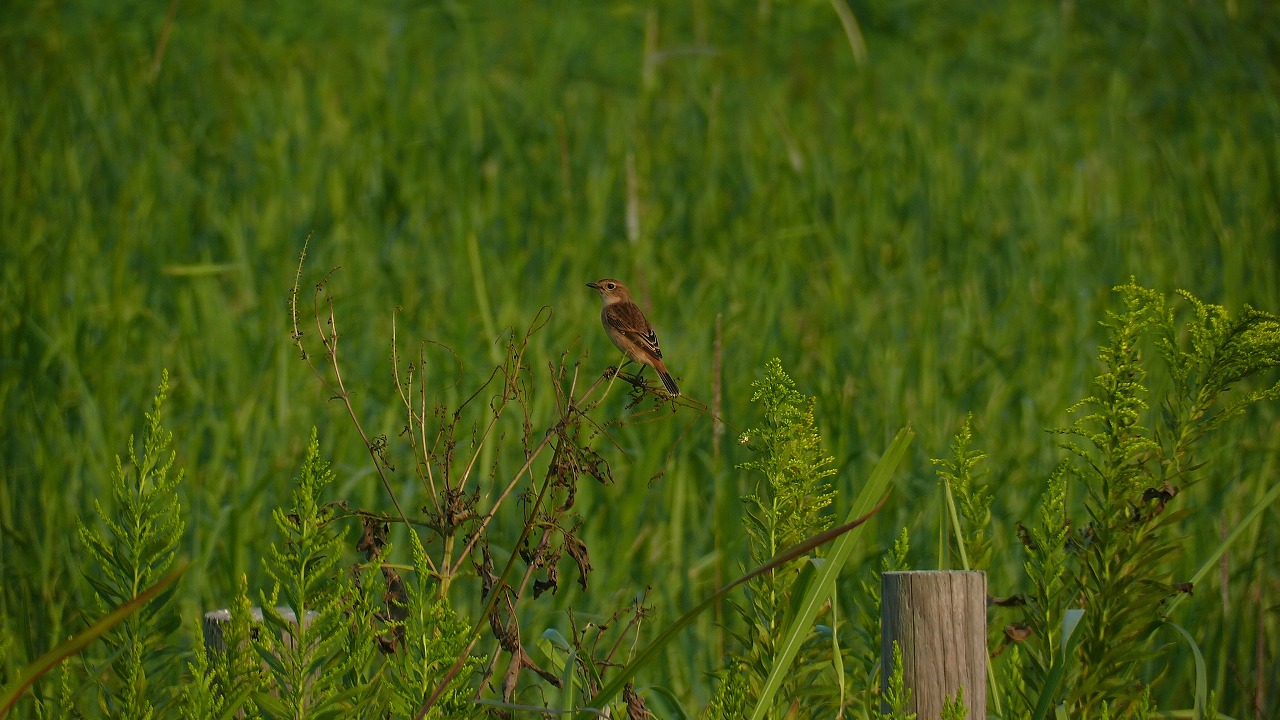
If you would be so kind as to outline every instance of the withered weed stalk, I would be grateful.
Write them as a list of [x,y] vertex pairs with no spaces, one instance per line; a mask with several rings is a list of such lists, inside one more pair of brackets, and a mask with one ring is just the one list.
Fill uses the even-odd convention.
[[[416,358],[405,362],[393,321],[391,355],[394,385],[405,423],[395,438],[366,432],[343,375],[341,336],[333,297],[327,289],[333,270],[315,284],[312,306],[313,338],[302,330],[298,297],[306,254],[304,246],[290,303],[295,347],[326,390],[340,403],[363,441],[394,511],[390,514],[343,506],[332,518],[359,517],[363,530],[360,550],[379,563],[387,558],[391,526],[404,526],[414,551],[417,593],[409,596],[409,603],[435,603],[448,608],[460,578],[478,577],[481,607],[451,664],[436,663],[436,676],[415,675],[423,691],[418,717],[432,708],[465,668],[480,679],[465,681],[494,690],[499,708],[517,703],[528,671],[550,686],[562,689],[566,678],[580,672],[585,679],[580,691],[589,698],[599,689],[602,675],[625,660],[617,655],[635,645],[646,610],[642,595],[603,625],[574,626],[561,655],[552,655],[559,667],[543,668],[525,646],[519,619],[522,607],[560,589],[562,568],[571,567],[582,590],[587,590],[592,569],[589,549],[579,534],[584,519],[574,510],[580,482],[587,480],[610,486],[614,481],[610,464],[592,443],[612,442],[608,428],[591,417],[618,378],[630,384],[628,409],[650,400],[653,406],[632,416],[647,421],[687,408],[700,413],[706,409],[688,397],[669,398],[638,376],[622,374],[612,367],[587,383],[565,356],[546,365],[546,383],[538,382],[526,355],[532,336],[546,326],[551,310],[542,308],[525,331],[507,334],[502,359],[481,384],[451,408],[437,398],[427,371],[431,350],[448,348],[426,340],[419,345]],[[400,617],[420,611],[405,606],[404,580],[395,566],[380,564],[388,602],[369,619],[386,625],[380,632],[404,638]],[[397,440],[411,455],[420,508],[410,508],[400,501],[391,478],[396,469]],[[550,419],[534,417],[534,386],[553,388],[555,409]],[[484,658],[473,655],[486,626],[495,643]],[[515,423],[517,452],[510,452],[508,431]],[[631,692],[624,694],[623,703],[643,703]],[[602,639],[612,631],[612,641],[602,649]],[[509,658],[505,670],[498,671],[502,656]],[[394,653],[398,642],[383,642]]]

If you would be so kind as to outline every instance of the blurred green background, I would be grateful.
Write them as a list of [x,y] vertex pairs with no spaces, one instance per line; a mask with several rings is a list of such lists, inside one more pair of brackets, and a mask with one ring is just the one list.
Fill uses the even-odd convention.
[[[970,411],[996,492],[993,595],[1019,591],[1021,559],[1013,522],[1030,517],[1047,472],[1062,455],[1044,429],[1068,424],[1067,408],[1088,392],[1110,288],[1131,276],[1163,292],[1183,288],[1210,302],[1280,311],[1280,8],[1266,1],[983,3],[851,1],[865,58],[830,2],[407,3],[91,2],[7,2],[0,10],[0,454],[0,614],[24,662],[80,627],[92,607],[74,527],[108,491],[113,463],[140,424],[163,367],[174,376],[165,421],[174,431],[193,568],[181,582],[184,613],[224,606],[241,572],[264,588],[258,556],[272,539],[269,509],[285,499],[311,425],[339,473],[338,495],[366,508],[390,508],[356,432],[290,346],[288,304],[299,252],[312,232],[301,298],[331,267],[347,382],[367,430],[394,438],[403,424],[389,371],[392,312],[403,352],[430,338],[457,352],[430,351],[434,387],[446,403],[467,397],[502,354],[501,332],[526,327],[544,305],[553,313],[525,357],[536,379],[535,419],[554,410],[545,368],[565,355],[590,377],[618,359],[598,326],[598,299],[582,283],[609,275],[629,282],[659,331],[670,366],[688,397],[711,402],[716,325],[721,326],[723,409],[730,433],[717,448],[708,417],[691,414],[617,429],[618,449],[602,443],[619,483],[584,489],[578,503],[596,570],[588,594],[569,581],[524,623],[527,637],[565,624],[564,608],[606,616],[648,587],[659,627],[738,572],[745,557],[738,497],[757,481],[733,469],[745,456],[734,436],[759,421],[748,397],[766,359],[779,356],[804,393],[817,396],[818,421],[838,467],[839,514],[894,432],[908,423],[918,432],[911,460],[860,561],[870,568],[901,526],[911,530],[915,567],[940,568],[938,484],[931,465]],[[1237,717],[1273,716],[1278,706],[1277,519],[1272,509],[1177,617],[1203,647],[1222,710]],[[1264,406],[1229,427],[1209,478],[1179,500],[1197,509],[1177,564],[1190,570],[1275,478],[1277,413]],[[641,684],[667,685],[691,712],[704,704],[729,639],[708,615]],[[1190,654],[1179,646],[1156,696],[1164,708],[1189,707]],[[394,444],[405,506],[420,500],[405,449]],[[620,394],[601,410],[601,421],[627,416]],[[459,609],[473,612],[474,594],[458,592]]]

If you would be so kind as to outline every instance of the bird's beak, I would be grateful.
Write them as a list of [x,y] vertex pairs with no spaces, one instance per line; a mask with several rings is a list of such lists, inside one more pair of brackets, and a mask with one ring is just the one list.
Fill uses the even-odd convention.
[[599,287],[597,283],[593,282],[589,282],[585,284],[588,287],[595,290],[599,290]]

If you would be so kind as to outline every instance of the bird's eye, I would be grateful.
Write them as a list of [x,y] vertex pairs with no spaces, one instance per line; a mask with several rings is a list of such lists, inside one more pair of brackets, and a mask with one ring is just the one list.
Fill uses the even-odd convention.
[[616,284],[611,282],[607,284],[607,289],[612,290],[616,289]]

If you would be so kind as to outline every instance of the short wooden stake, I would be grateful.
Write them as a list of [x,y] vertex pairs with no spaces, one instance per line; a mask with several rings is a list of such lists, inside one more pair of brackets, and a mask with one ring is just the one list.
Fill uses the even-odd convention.
[[[230,621],[230,613],[229,608],[205,612],[203,622],[205,647],[210,651],[220,653],[225,652],[224,629]],[[292,608],[282,606],[275,608],[289,624],[296,625],[298,620]],[[259,607],[252,607],[251,612],[251,620],[255,625],[263,623],[263,610]],[[314,620],[317,615],[314,611],[307,611],[307,624]],[[292,637],[286,633],[282,636],[286,643],[292,643]]]
[[954,698],[961,687],[968,720],[985,720],[987,691],[986,670],[987,657],[986,578],[984,572],[929,571],[925,572],[886,572],[882,576],[881,638],[882,676],[882,710],[888,710],[883,700],[893,666],[893,646],[896,641],[902,654],[905,687],[912,691],[907,711],[917,713],[917,720],[938,720],[946,699]]
[[[225,631],[231,620],[230,610],[225,608],[204,613],[203,620],[204,643],[207,654],[211,659],[216,655],[222,656],[226,653]],[[297,627],[297,616],[293,609],[285,606],[277,606],[276,610],[290,626]],[[263,611],[261,607],[251,607],[250,618],[253,625],[250,631],[256,633],[263,624]],[[283,631],[282,638],[291,648],[294,643],[294,637],[287,631]],[[318,616],[316,612],[309,610],[306,614],[306,627]],[[245,717],[244,709],[239,709],[234,716],[238,719]],[[278,695],[273,689],[272,695]],[[266,662],[261,664],[266,669]]]

